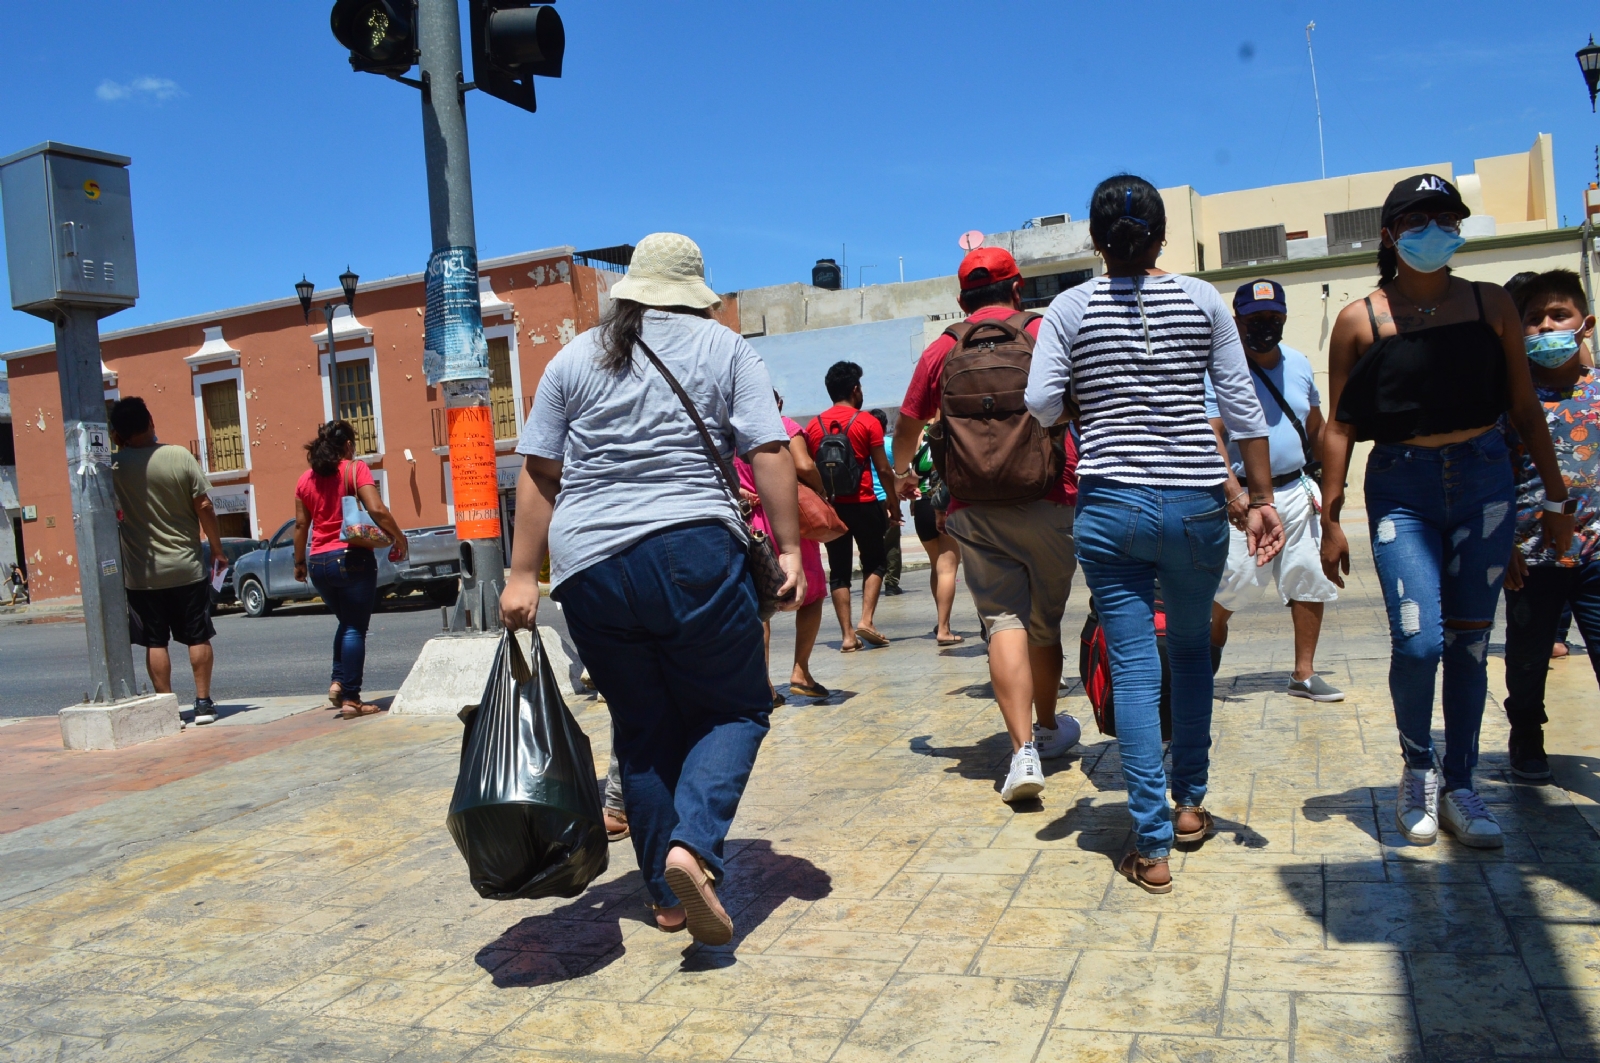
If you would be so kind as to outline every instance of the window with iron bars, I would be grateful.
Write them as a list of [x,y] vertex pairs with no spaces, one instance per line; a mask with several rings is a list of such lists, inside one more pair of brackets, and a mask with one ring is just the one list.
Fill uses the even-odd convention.
[[336,363],[334,369],[336,404],[336,416],[349,422],[355,430],[357,454],[377,454],[377,447],[369,361],[363,357],[352,361]]
[[509,337],[491,337],[487,340],[490,375],[490,401],[496,440],[516,438],[517,434],[517,414],[511,369]]

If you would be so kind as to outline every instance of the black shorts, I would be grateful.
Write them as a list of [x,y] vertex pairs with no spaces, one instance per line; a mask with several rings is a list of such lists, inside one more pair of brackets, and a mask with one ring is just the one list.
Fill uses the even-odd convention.
[[204,579],[196,583],[172,588],[146,590],[129,588],[126,592],[128,602],[130,639],[133,644],[151,648],[164,648],[171,640],[190,647],[208,642],[216,635],[210,616],[210,583]]
[[853,540],[859,550],[861,567],[864,576],[877,575],[881,577],[887,572],[887,553],[885,538],[889,523],[884,503],[875,501],[870,503],[833,503],[835,510],[849,531],[826,544],[829,563],[829,590],[846,589],[851,587],[853,570],[851,544]]
[[924,496],[913,501],[912,511],[915,530],[920,542],[927,543],[935,540],[942,534],[938,531],[935,511],[929,499]]

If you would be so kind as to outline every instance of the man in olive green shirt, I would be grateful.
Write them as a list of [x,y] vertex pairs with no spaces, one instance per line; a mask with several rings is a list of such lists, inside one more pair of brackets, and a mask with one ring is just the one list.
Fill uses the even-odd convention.
[[187,646],[196,689],[195,723],[208,724],[217,718],[209,687],[214,659],[210,641],[216,633],[210,619],[210,576],[203,561],[200,546],[202,532],[209,543],[213,569],[226,565],[217,518],[208,496],[209,484],[193,455],[184,447],[158,444],[149,410],[141,398],[131,397],[116,402],[110,414],[112,435],[119,448],[113,460],[113,483],[118,502],[124,577],[129,607],[131,641],[146,648],[147,671],[154,689],[160,693],[171,692],[170,639]]

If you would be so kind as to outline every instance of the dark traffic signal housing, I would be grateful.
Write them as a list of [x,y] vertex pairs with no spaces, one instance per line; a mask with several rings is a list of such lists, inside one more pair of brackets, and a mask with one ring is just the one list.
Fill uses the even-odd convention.
[[534,76],[561,78],[565,39],[564,28],[559,15],[553,7],[532,4],[530,0],[471,0],[471,47],[474,83],[478,89],[530,112],[536,111]]
[[332,9],[330,20],[333,34],[340,43],[350,50],[349,63],[355,70],[387,75],[403,75],[418,61],[416,0],[337,0]]

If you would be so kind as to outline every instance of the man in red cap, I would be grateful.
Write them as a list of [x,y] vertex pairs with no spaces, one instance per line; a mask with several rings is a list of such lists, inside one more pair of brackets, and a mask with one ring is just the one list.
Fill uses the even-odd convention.
[[[1057,718],[1055,710],[1063,660],[1060,626],[1075,567],[1072,521],[1076,494],[1076,449],[1069,434],[1050,437],[1062,470],[1056,476],[1052,465],[1027,502],[984,503],[975,496],[963,502],[959,471],[950,467],[956,447],[948,445],[944,473],[953,493],[946,528],[958,541],[968,587],[988,635],[991,683],[1014,747],[1010,767],[1000,793],[1005,802],[1034,798],[1045,788],[1041,758],[1061,757],[1077,743],[1081,728],[1070,714]],[[898,464],[916,453],[919,434],[927,423],[944,415],[943,432],[953,441],[966,405],[946,406],[946,359],[996,355],[1004,372],[1020,370],[1024,381],[1041,318],[1021,311],[1023,280],[1012,254],[1001,248],[981,247],[967,254],[959,267],[960,304],[968,317],[939,336],[921,355],[901,408],[893,444]],[[917,481],[909,466],[894,469],[899,495],[911,498]],[[1037,459],[1040,428],[1019,423],[1020,438]],[[982,463],[1008,469],[1028,464],[1006,460],[1007,455],[984,455]],[[985,411],[994,411],[996,396],[972,395]],[[1009,326],[974,332],[987,322]],[[954,384],[950,396],[967,385]]]

